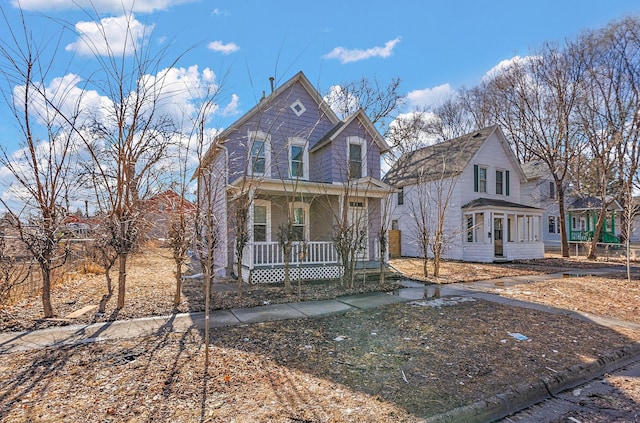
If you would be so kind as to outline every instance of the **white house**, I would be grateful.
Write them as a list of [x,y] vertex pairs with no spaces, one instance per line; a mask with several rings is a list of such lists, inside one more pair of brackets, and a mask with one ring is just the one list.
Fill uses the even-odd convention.
[[422,256],[419,239],[420,216],[425,216],[432,232],[438,214],[444,214],[444,226],[445,242],[443,258],[477,262],[491,262],[545,257],[542,233],[542,209],[523,204],[521,200],[521,184],[526,183],[526,177],[499,126],[495,125],[403,155],[385,176],[384,181],[400,190],[394,197],[395,207],[392,217],[392,228],[399,230],[402,256]]

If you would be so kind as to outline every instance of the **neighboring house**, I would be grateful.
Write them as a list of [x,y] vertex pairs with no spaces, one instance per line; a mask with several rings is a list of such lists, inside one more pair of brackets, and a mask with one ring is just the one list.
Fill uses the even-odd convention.
[[168,237],[171,221],[178,216],[178,212],[183,212],[188,216],[193,216],[196,212],[196,205],[187,200],[171,189],[161,193],[151,197],[142,203],[145,225],[145,234],[148,239],[165,239]]
[[[546,163],[541,160],[537,160],[524,163],[521,166],[527,178],[527,182],[521,185],[521,199],[523,203],[538,207],[544,209],[542,221],[543,238],[545,249],[554,250],[559,250],[561,247],[561,238],[560,217],[557,193],[558,191],[557,186]],[[580,197],[569,181],[565,187],[565,212],[569,204],[576,199]],[[565,220],[567,227],[567,236],[569,233],[569,219]]]
[[631,231],[630,242],[636,244],[640,244],[640,197],[636,196],[637,197],[633,197],[633,201],[634,209],[633,218],[631,227]]
[[69,236],[76,238],[87,238],[92,236],[96,228],[100,225],[101,221],[100,217],[85,217],[78,214],[70,214],[65,216],[62,222]]
[[[567,208],[569,229],[568,234],[568,238],[569,242],[584,242],[591,241],[594,237],[597,220],[602,207],[602,199],[594,197],[583,197],[573,201]],[[604,225],[598,238],[598,242],[609,244],[616,244],[620,243],[620,238],[621,230],[619,222],[622,208],[616,200],[613,200],[607,209],[607,215],[604,221]]]
[[[280,240],[289,215],[293,223],[290,235],[294,240],[290,263],[295,278],[316,279],[341,277],[342,269],[334,243],[339,223],[347,220],[355,232],[364,236],[356,258],[362,263],[377,259],[377,236],[381,226],[381,203],[393,189],[380,181],[380,157],[389,147],[364,112],[360,110],[343,120],[338,118],[301,71],[269,95],[262,98],[258,104],[214,139],[198,170],[200,204],[207,204],[207,196],[212,197],[221,245],[215,256],[215,266],[219,273],[234,274],[236,261],[235,246],[238,233],[246,232],[248,242],[243,251],[241,277],[247,282],[278,282],[284,279],[284,255]],[[237,228],[235,217],[237,207],[248,212],[247,228]]]
[[[522,168],[527,178],[527,183],[522,185],[522,193],[521,197],[523,202],[544,209],[543,220],[543,234],[545,249],[559,249],[561,245],[559,208],[557,198],[557,187],[546,164],[542,161],[532,161],[523,164]],[[565,190],[565,207],[566,217],[565,222],[568,242],[585,242],[592,240],[596,222],[601,205],[601,200],[594,197],[584,197],[574,189],[570,175]],[[614,201],[611,205],[599,241],[603,243],[619,243],[621,228],[620,224],[621,218],[620,214],[622,210],[618,202]]]
[[446,239],[444,258],[478,262],[489,262],[519,259],[540,258],[544,256],[544,247],[542,239],[542,209],[522,204],[520,185],[525,182],[526,178],[501,129],[497,126],[491,126],[451,140],[445,141],[404,155],[394,164],[383,180],[401,191],[394,196],[396,206],[392,218],[392,227],[400,231],[402,256],[421,256],[418,220],[420,204],[426,204],[432,233],[434,225],[433,213],[447,201],[444,224]]

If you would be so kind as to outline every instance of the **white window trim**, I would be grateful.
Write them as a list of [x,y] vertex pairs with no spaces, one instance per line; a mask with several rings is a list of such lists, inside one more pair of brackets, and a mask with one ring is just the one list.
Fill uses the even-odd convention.
[[[304,239],[308,241],[310,240],[310,216],[309,214],[310,206],[308,203],[300,202],[295,202],[292,204],[292,208],[291,212],[293,213],[293,209],[298,208],[303,208],[305,220],[304,225]],[[292,224],[293,226],[293,221]]]
[[[288,148],[288,168],[289,178],[292,179],[309,180],[309,164],[308,143],[306,139],[297,137],[293,137],[288,140],[289,147]],[[291,175],[292,163],[292,146],[299,146],[303,148],[303,176],[301,177]]]
[[298,117],[302,115],[306,110],[306,108],[298,98],[295,102],[290,105],[290,107],[292,110]]
[[251,209],[250,223],[251,231],[251,241],[256,243],[254,236],[254,206],[258,205],[266,207],[266,242],[271,242],[272,237],[271,236],[271,202],[267,200],[254,200]]
[[[270,135],[263,131],[248,131],[248,141],[247,156],[248,164],[249,168],[247,170],[248,175],[255,176],[261,176],[270,177],[271,163],[271,146]],[[253,169],[252,156],[251,156],[253,144],[256,141],[264,141],[265,163],[265,172],[263,173],[255,172],[254,174]]]
[[[504,169],[496,169],[495,178],[495,185],[496,195],[505,196],[506,196],[506,181],[505,183],[506,177],[506,170]],[[497,174],[501,172],[502,178],[501,185],[502,193],[498,194],[497,191],[498,184],[497,183]]]
[[361,177],[365,177],[369,175],[367,175],[367,151],[366,140],[360,137],[356,136],[347,137],[346,153],[347,163],[347,175],[349,170],[350,162],[350,144],[356,144],[361,146],[362,162]]
[[[489,175],[488,177],[489,172],[487,166],[479,165],[478,168],[478,193],[488,193],[489,179]],[[484,170],[484,174],[485,174],[484,180],[480,178],[481,169],[482,170]],[[484,182],[484,191],[481,187],[481,182]]]

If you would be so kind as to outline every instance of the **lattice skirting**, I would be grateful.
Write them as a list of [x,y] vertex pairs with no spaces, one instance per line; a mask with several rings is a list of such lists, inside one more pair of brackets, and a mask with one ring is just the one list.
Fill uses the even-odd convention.
[[[335,265],[326,265],[328,266],[299,267],[290,267],[289,272],[291,281],[295,281],[301,278],[303,280],[316,280],[340,278],[343,274],[341,266]],[[248,282],[251,278],[252,283],[278,283],[283,282],[285,273],[283,267],[273,268],[260,268],[251,270],[243,267],[242,277],[244,282]]]

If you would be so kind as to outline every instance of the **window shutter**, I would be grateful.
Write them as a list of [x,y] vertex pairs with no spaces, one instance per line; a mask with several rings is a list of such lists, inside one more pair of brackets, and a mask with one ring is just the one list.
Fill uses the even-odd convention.
[[510,194],[510,174],[509,170],[506,170],[505,173],[505,180],[506,178],[505,185],[505,192],[506,196],[509,196]]
[[474,165],[474,192],[478,192],[478,165]]

